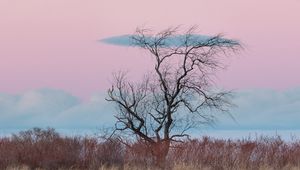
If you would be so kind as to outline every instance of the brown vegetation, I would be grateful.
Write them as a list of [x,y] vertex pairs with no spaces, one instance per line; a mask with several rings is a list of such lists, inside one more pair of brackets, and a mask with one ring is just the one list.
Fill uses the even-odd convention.
[[[68,137],[60,135],[52,129],[44,129],[34,128],[34,129],[18,133],[9,137],[2,137],[0,140],[0,169],[21,169],[16,167],[25,167],[22,169],[155,169],[153,156],[149,150],[154,150],[147,147],[145,143],[136,141],[128,145],[125,145],[117,139],[104,140],[96,137]],[[214,169],[218,170],[227,169],[297,169],[300,167],[300,141],[286,142],[279,137],[270,138],[262,137],[255,140],[243,139],[245,140],[229,140],[213,139],[206,136],[201,139],[197,139],[171,145],[170,151],[167,157],[167,169]]]

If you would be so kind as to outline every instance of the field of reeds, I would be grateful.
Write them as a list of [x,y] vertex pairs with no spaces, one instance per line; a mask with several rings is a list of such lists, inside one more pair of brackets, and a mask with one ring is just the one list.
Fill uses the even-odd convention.
[[[157,169],[153,163],[153,159],[150,153],[142,142],[135,142],[126,145],[116,139],[105,140],[98,137],[71,136],[62,136],[53,129],[43,129],[35,128],[29,130],[20,132],[9,137],[2,137],[0,140],[0,169],[24,169],[47,169],[51,170],[60,169],[79,169],[102,170],[109,169],[113,170],[126,169]],[[167,169],[186,170],[203,169],[208,170],[237,169],[235,170],[248,169],[254,170],[259,169],[300,169],[300,141],[295,140],[290,142],[285,142],[278,136],[273,138],[261,137],[254,140],[247,139],[239,140],[229,140],[213,139],[208,137],[204,137],[200,139],[195,139],[181,143],[173,144],[171,149],[167,157]]]

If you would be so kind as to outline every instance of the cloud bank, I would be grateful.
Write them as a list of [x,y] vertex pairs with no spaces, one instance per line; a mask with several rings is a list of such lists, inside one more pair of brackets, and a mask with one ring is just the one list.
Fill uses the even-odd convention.
[[238,91],[234,100],[234,102],[237,106],[236,108],[232,109],[231,113],[235,118],[237,123],[234,123],[226,117],[222,116],[219,120],[217,128],[226,129],[268,129],[272,130],[281,129],[300,129],[300,88],[295,88],[282,91],[279,91],[267,89],[254,89],[248,90]]
[[[86,102],[81,102],[79,98],[61,90],[47,89],[41,89],[24,92],[23,94],[15,95],[0,93],[0,129],[11,128],[18,128],[45,127],[49,126],[54,128],[93,129],[105,126],[109,126],[113,125],[114,119],[113,115],[115,111],[113,106],[104,100],[105,94],[98,93],[93,96]],[[220,129],[234,129],[238,130],[243,129],[300,129],[300,87],[283,91],[278,91],[267,89],[261,89],[243,90],[237,91],[233,102],[237,105],[231,112],[236,121],[223,114],[219,116],[215,128]]]
[[88,102],[80,102],[80,99],[68,93],[61,90],[47,89],[36,90],[28,91],[18,95],[0,94],[0,128],[20,128],[43,127],[51,126],[57,128],[95,128],[110,125],[112,124],[113,116],[113,107],[104,101],[104,95],[98,94],[92,96]]

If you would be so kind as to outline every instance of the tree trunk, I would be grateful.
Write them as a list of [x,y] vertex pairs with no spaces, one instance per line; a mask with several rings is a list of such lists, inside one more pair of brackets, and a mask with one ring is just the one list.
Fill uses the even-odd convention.
[[168,154],[170,146],[170,141],[168,140],[164,141],[159,141],[154,144],[153,144],[152,148],[152,152],[155,160],[155,165],[160,168],[162,169],[166,169],[166,158]]

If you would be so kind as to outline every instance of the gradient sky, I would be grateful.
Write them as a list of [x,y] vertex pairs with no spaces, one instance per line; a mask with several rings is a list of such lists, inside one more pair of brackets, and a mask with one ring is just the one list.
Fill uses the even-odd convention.
[[240,39],[244,44],[246,49],[239,56],[230,59],[230,68],[219,76],[221,84],[230,88],[246,88],[259,87],[281,89],[299,86],[300,40],[300,0],[288,0],[284,1],[276,0],[228,0],[224,1],[210,0],[188,0],[184,1],[168,0],[161,1],[157,0],[148,1],[134,0],[121,1],[113,0],[25,0],[0,0],[0,11],[0,92],[19,93],[28,90],[47,87],[62,89],[82,98],[87,98],[96,91],[104,91],[109,85],[109,79],[111,72],[123,68],[130,68],[131,72],[142,71],[149,60],[145,57],[141,57],[142,52],[132,48],[113,46],[97,42],[100,39],[112,36],[132,33],[137,26],[148,26],[157,30],[172,26],[181,25],[185,26],[198,25],[203,34],[225,33],[226,37]]
[[[3,126],[7,127],[19,122],[20,126],[41,125],[50,118],[55,117],[53,121],[60,120],[66,125],[70,123],[70,127],[77,127],[73,123],[84,118],[86,123],[95,126],[99,119],[106,120],[103,116],[97,117],[98,112],[103,112],[107,109],[105,104],[95,104],[104,98],[103,94],[110,85],[109,81],[112,72],[121,69],[128,69],[133,77],[149,69],[150,58],[144,52],[134,48],[109,45],[98,41],[104,38],[133,33],[137,26],[146,26],[158,31],[167,27],[180,25],[187,27],[194,25],[198,25],[202,34],[209,35],[224,33],[226,37],[240,40],[246,49],[241,53],[229,59],[229,67],[226,71],[219,74],[218,85],[231,89],[237,89],[241,91],[238,96],[245,96],[236,100],[241,107],[235,111],[239,114],[244,113],[249,116],[241,116],[242,127],[247,128],[258,118],[251,116],[254,112],[261,117],[259,124],[251,126],[270,128],[275,127],[292,128],[298,124],[300,101],[300,66],[300,0],[228,0],[224,1],[216,0],[126,0],[0,0],[0,119]],[[284,112],[291,114],[290,120],[280,113]],[[274,121],[268,124],[264,121],[270,120],[270,114]],[[70,122],[63,122],[71,117],[75,120]],[[223,127],[232,127],[225,122]],[[246,89],[265,89],[259,91]],[[91,116],[86,116],[87,111]]]

